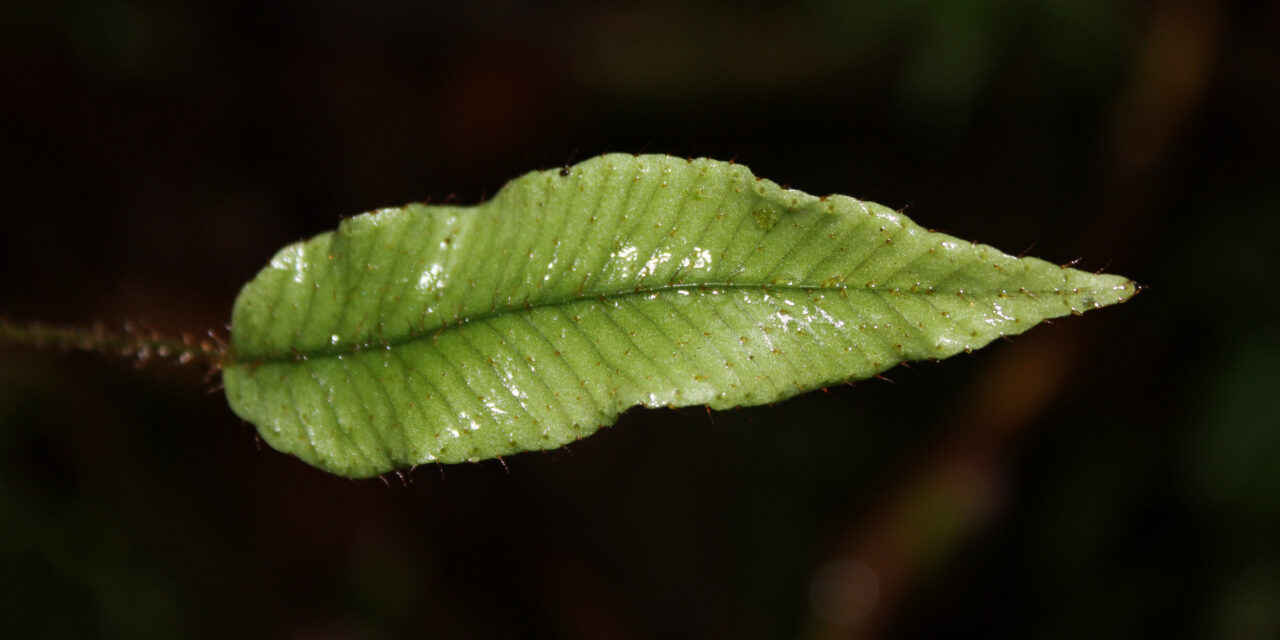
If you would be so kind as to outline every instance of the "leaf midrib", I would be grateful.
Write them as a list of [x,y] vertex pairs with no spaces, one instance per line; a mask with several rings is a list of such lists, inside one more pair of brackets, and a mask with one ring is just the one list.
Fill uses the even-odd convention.
[[[351,355],[368,350],[389,349],[426,339],[436,340],[444,333],[458,329],[468,324],[510,314],[531,313],[540,309],[566,305],[583,301],[606,301],[686,290],[706,294],[718,291],[761,290],[768,292],[811,291],[817,290],[834,292],[847,291],[877,295],[885,294],[919,296],[962,292],[966,294],[980,296],[986,292],[959,289],[953,290],[927,289],[915,291],[885,288],[852,287],[838,284],[831,286],[786,284],[782,285],[765,284],[717,283],[704,282],[666,285],[633,290],[558,298],[525,305],[512,305],[462,317],[455,322],[442,324],[393,338],[305,351],[291,349],[290,353],[254,356],[233,353],[225,367],[247,366],[254,367],[269,364],[286,363]],[[1035,296],[1046,292],[1027,291]]]

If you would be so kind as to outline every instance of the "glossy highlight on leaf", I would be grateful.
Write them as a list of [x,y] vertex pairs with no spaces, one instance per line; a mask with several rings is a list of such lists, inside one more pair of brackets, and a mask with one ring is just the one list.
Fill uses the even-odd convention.
[[1043,320],[1125,301],[1138,287],[1122,276],[1088,273],[928,231],[887,207],[838,195],[820,198],[758,178],[743,166],[713,160],[610,154],[568,168],[529,173],[507,184],[491,201],[475,206],[407,205],[345,219],[336,230],[284,248],[240,293],[233,312],[231,352],[223,373],[229,404],[273,447],[335,474],[363,478],[425,463],[473,461],[563,445],[613,423],[627,408],[707,405],[716,409],[773,402],[834,383],[867,378],[905,361],[944,358],[1026,330]]

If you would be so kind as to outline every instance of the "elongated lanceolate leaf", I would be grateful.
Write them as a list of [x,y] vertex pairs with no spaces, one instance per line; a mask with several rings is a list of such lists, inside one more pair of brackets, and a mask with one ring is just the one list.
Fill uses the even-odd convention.
[[231,357],[223,373],[229,403],[272,446],[336,474],[359,478],[429,462],[470,461],[562,445],[614,422],[629,407],[709,406],[716,409],[773,402],[835,382],[866,378],[904,361],[939,358],[981,347],[999,336],[1021,333],[1045,319],[1121,302],[1135,293],[1135,284],[1123,277],[1083,272],[928,231],[889,208],[843,196],[816,197],[757,178],[743,165],[658,156],[603,155],[567,169],[531,173],[509,183],[493,200],[474,207],[409,205],[343,220],[337,231],[286,247],[241,292],[233,312]]

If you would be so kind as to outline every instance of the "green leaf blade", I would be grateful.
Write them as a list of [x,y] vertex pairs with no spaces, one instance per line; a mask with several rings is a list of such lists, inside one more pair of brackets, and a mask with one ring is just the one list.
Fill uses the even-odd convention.
[[872,376],[903,361],[946,357],[1028,329],[1044,319],[1124,301],[1137,290],[1127,278],[1078,271],[927,231],[890,209],[843,196],[819,198],[758,179],[741,165],[657,156],[607,155],[561,170],[530,173],[513,181],[488,203],[472,207],[408,206],[350,218],[335,231],[283,249],[241,293],[232,316],[233,361],[223,371],[229,400],[236,413],[257,426],[268,444],[342,476],[364,477],[428,462],[459,462],[559,446],[613,423],[626,408],[703,405],[718,408],[774,402],[828,384]]

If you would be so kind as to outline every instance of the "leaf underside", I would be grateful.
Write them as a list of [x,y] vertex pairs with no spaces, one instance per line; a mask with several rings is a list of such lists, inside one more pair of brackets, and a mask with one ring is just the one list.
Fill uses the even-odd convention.
[[838,195],[819,198],[757,178],[746,167],[712,160],[618,154],[601,156],[569,168],[530,173],[509,183],[491,201],[473,207],[410,205],[344,219],[337,230],[284,248],[242,291],[233,310],[231,355],[223,373],[229,403],[273,447],[340,476],[367,477],[430,462],[453,463],[558,447],[612,423],[629,407],[707,406],[718,409],[775,402],[822,386],[869,377],[905,361],[944,358],[1028,329],[1045,319],[1121,302],[1135,293],[1136,285],[1124,277],[1078,271],[1034,258],[1015,258],[990,247],[927,231],[887,207]]

